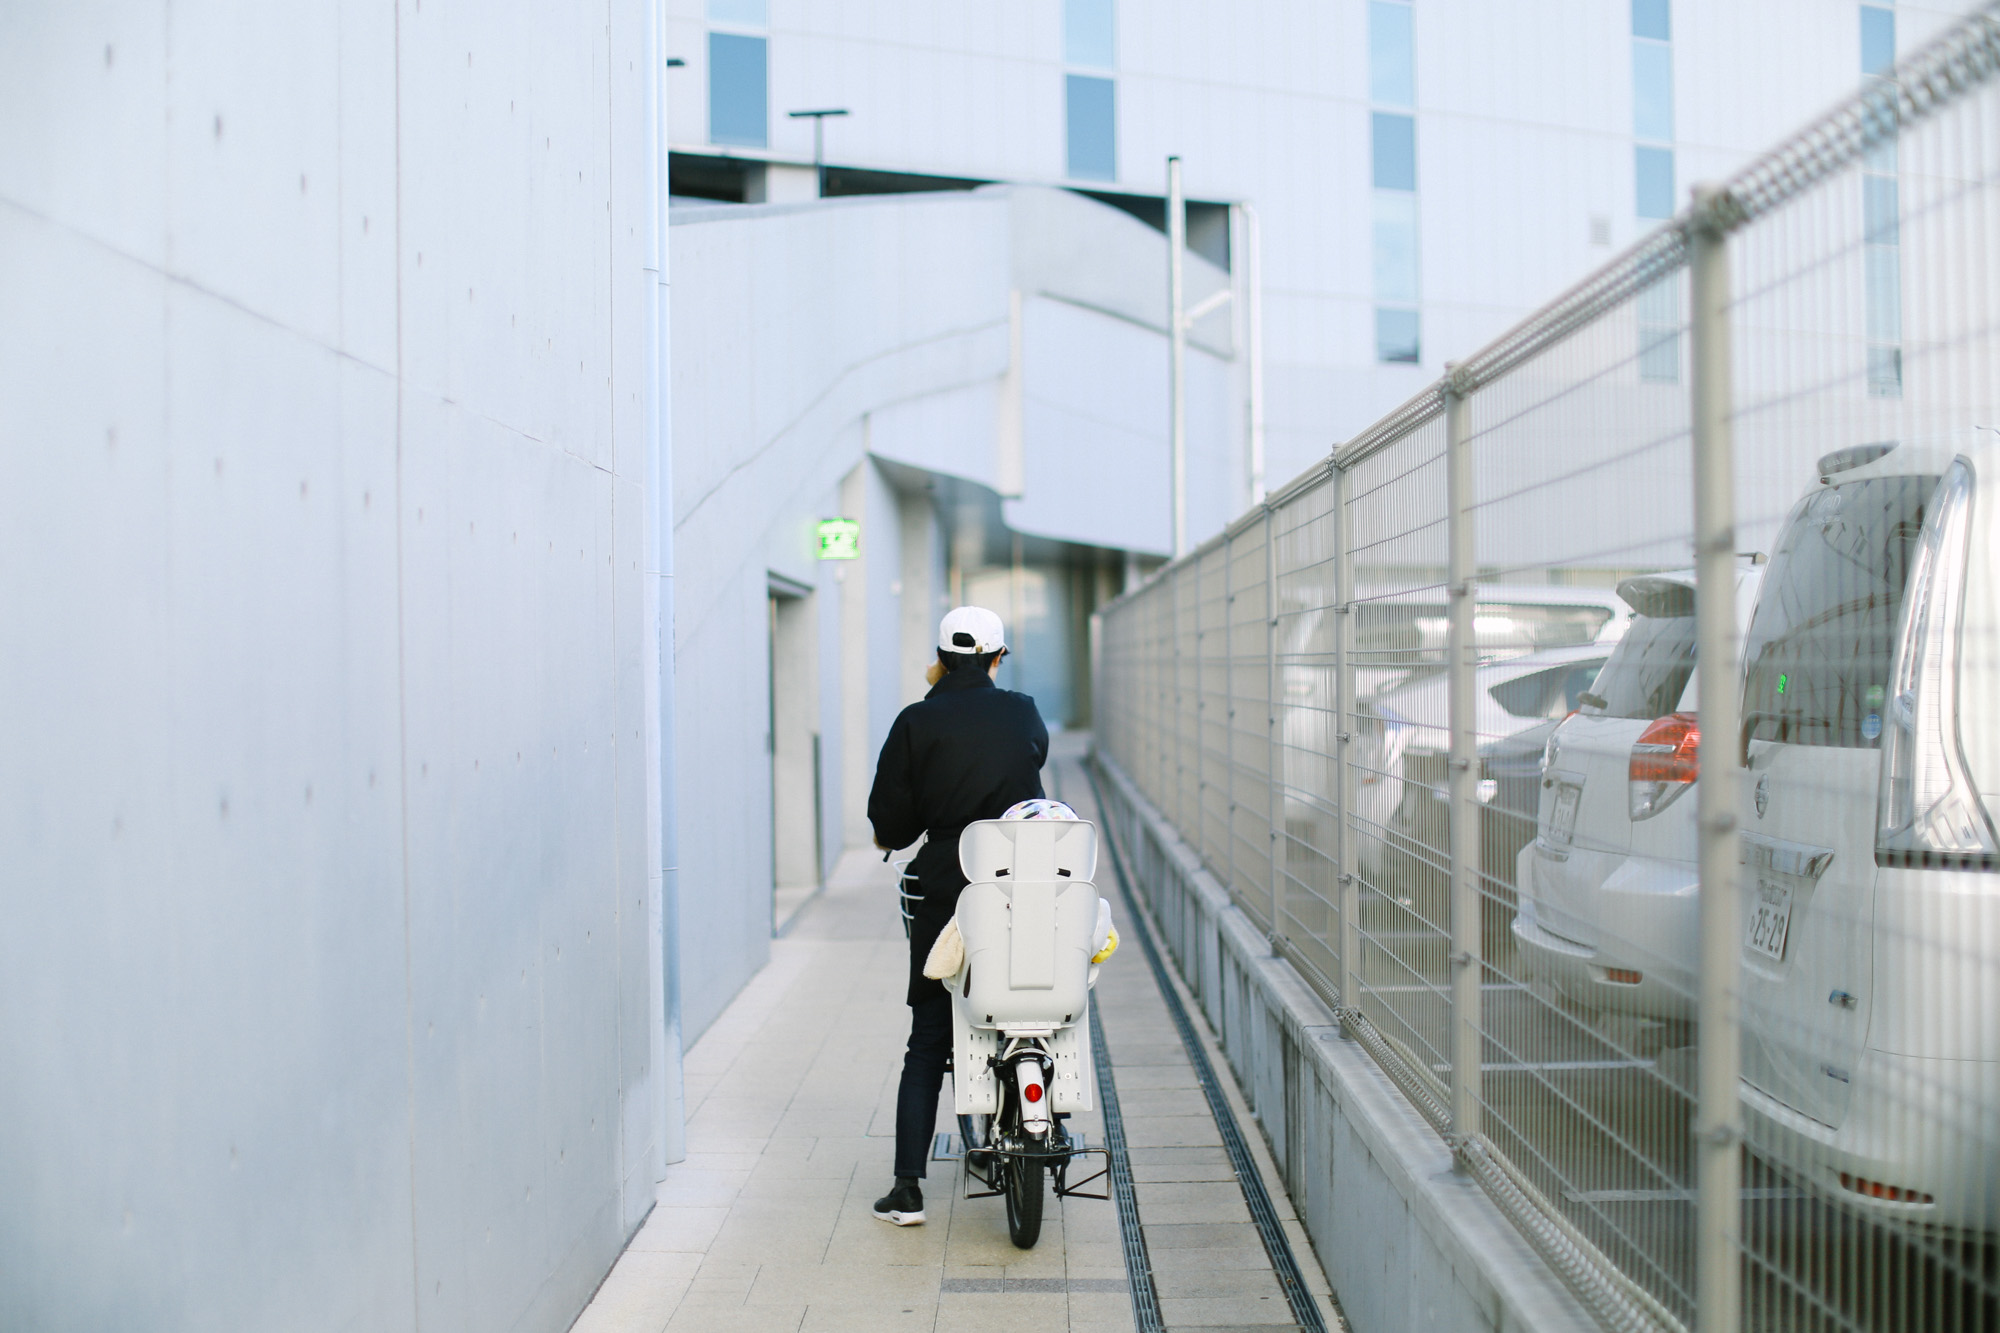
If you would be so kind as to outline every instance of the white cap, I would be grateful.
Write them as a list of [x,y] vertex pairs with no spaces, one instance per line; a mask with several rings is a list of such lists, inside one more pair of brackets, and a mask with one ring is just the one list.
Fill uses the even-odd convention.
[[974,606],[962,606],[949,611],[940,622],[938,646],[941,650],[958,653],[986,654],[1002,651],[1005,647],[1003,624],[999,616],[990,610]]

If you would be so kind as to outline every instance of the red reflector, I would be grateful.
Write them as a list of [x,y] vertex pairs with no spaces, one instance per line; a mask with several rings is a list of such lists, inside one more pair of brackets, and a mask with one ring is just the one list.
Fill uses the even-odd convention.
[[1634,744],[1629,763],[1629,779],[1634,782],[1692,783],[1697,779],[1700,736],[1696,715],[1687,713],[1673,713],[1652,722]]
[[1636,970],[1613,968],[1606,968],[1606,979],[1611,982],[1620,984],[1637,985],[1642,981],[1642,973]]
[[1043,1094],[1043,1088],[1038,1084],[1031,1083],[1024,1088],[1025,1099],[1031,1103],[1040,1101]]
[[1855,1176],[1842,1172],[1839,1179],[1844,1188],[1868,1197],[1889,1201],[1928,1204],[1934,1202],[1933,1196],[1916,1190],[1897,1187]]

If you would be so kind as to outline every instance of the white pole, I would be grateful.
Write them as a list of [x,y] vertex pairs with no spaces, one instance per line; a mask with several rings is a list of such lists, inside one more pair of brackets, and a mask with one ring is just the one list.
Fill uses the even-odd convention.
[[1463,1143],[1478,1135],[1480,1126],[1482,1033],[1481,1008],[1481,916],[1476,685],[1474,502],[1468,397],[1459,386],[1456,366],[1446,365],[1446,422],[1449,588],[1449,788],[1451,817],[1449,837],[1452,1003],[1450,1048],[1453,1140]]
[[1691,392],[1697,597],[1697,662],[1702,763],[1697,789],[1700,956],[1698,980],[1696,1314],[1702,1333],[1736,1333],[1741,1308],[1739,1108],[1741,931],[1737,820],[1740,668],[1735,616],[1736,538],[1734,530],[1731,356],[1728,259],[1725,229],[1713,219],[1720,194],[1711,186],[1697,186],[1691,235]]
[[1250,504],[1262,504],[1267,492],[1266,485],[1263,353],[1261,318],[1261,243],[1259,222],[1255,208],[1246,203],[1239,206],[1244,222],[1244,308],[1245,350],[1249,382],[1248,429]]
[[1167,210],[1170,362],[1169,371],[1172,517],[1172,554],[1176,559],[1187,553],[1186,507],[1185,339],[1186,335],[1184,274],[1185,216],[1180,157],[1171,155],[1167,160]]
[[654,1031],[656,1168],[663,1177],[665,1164],[685,1159],[685,1106],[682,1057],[674,735],[671,425],[668,397],[671,388],[668,253],[669,140],[667,116],[664,0],[653,0],[647,7],[645,92],[648,144],[648,229],[646,266],[650,280],[646,316],[645,426],[647,446],[647,477],[644,549],[646,563],[643,660],[648,772],[654,790],[647,816],[649,920],[652,927],[648,951],[657,1023]]

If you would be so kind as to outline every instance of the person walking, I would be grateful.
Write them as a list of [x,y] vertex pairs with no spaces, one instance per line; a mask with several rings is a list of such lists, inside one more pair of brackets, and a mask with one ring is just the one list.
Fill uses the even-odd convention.
[[1017,802],[1044,797],[1040,774],[1048,752],[1047,729],[1031,697],[995,687],[993,677],[1007,650],[1001,618],[985,608],[964,605],[945,614],[939,628],[937,661],[927,672],[932,689],[898,715],[882,749],[867,809],[876,844],[886,852],[902,849],[929,834],[908,870],[914,880],[907,999],[912,1022],[898,1093],[893,1187],[874,1207],[874,1216],[901,1227],[925,1222],[921,1189],[935,1128],[936,1108],[952,1046],[951,1000],[942,984],[921,974],[931,948],[954,913],[958,896],[967,883],[958,860],[959,833],[969,823],[998,817]]

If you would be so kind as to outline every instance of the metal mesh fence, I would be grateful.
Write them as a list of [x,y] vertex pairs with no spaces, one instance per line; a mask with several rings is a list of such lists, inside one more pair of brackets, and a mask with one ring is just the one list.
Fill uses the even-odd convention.
[[2000,1329],[2000,406],[2000,6],[1988,7],[1903,63],[1355,440],[1218,538],[1103,612],[1099,741],[1388,1071],[1608,1328]]

